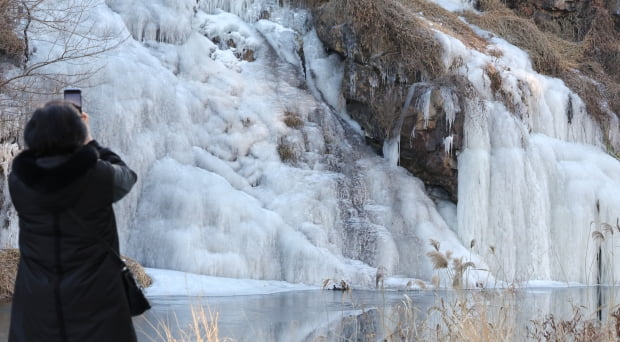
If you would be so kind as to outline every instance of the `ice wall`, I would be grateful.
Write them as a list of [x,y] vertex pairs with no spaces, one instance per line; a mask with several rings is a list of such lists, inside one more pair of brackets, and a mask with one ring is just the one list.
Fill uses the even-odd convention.
[[2,227],[3,228],[0,232],[0,244],[2,248],[12,247],[17,239],[17,219],[9,199],[8,182],[8,178],[10,167],[10,161],[16,156],[19,151],[19,147],[17,143],[12,141],[7,141],[0,144],[0,178],[2,176],[3,186],[0,190],[0,215]]
[[[583,102],[559,80],[540,75],[533,71],[528,56],[522,51],[498,38],[490,38],[491,48],[501,52],[502,57],[491,57],[467,48],[460,42],[441,33],[436,33],[445,50],[444,61],[446,68],[464,61],[456,72],[466,77],[476,89],[476,95],[467,101],[464,150],[459,154],[459,194],[457,231],[462,241],[477,240],[474,250],[486,260],[497,276],[508,281],[542,279],[584,283],[613,282],[613,274],[619,271],[613,249],[614,232],[620,234],[620,226],[616,227],[620,213],[618,192],[620,188],[620,163],[605,152],[602,141],[605,133],[586,112]],[[489,69],[499,74],[499,93],[507,94],[508,100],[498,98],[492,89]],[[602,252],[600,280],[597,256],[600,247]],[[604,239],[593,239],[593,231],[604,233]],[[616,134],[617,128],[612,128],[610,135]]]
[[[281,280],[321,284],[324,279],[345,280],[360,286],[373,285],[376,268],[383,265],[391,276],[429,281],[435,273],[427,256],[430,238],[440,242],[441,250],[474,262],[477,269],[491,269],[500,281],[535,279],[594,283],[601,268],[607,282],[616,270],[611,233],[618,217],[619,163],[600,150],[603,133],[587,115],[580,100],[558,80],[533,73],[526,54],[498,39],[491,40],[504,54],[500,59],[469,50],[453,38],[437,33],[445,49],[444,64],[468,78],[477,94],[466,102],[465,147],[459,156],[459,206],[429,200],[420,181],[395,165],[398,143],[386,144],[387,159],[380,158],[367,148],[354,123],[348,122],[339,88],[343,69],[339,57],[326,54],[311,27],[307,11],[277,7],[274,1],[94,1],[77,30],[114,33],[119,47],[80,64],[71,63],[49,66],[50,72],[71,73],[102,68],[76,86],[84,88],[84,109],[90,113],[95,138],[119,152],[140,176],[135,190],[117,206],[122,251],[149,266],[220,276]],[[513,96],[511,109],[492,95],[487,69],[489,64],[499,71],[504,92]],[[58,49],[50,43],[58,40],[43,33],[33,41],[35,61]],[[491,285],[494,277],[480,271],[470,273],[471,281]],[[604,257],[599,268],[594,258],[600,248]],[[592,240],[594,230],[600,230],[605,239]],[[445,137],[446,153],[452,153],[449,137]],[[305,61],[298,56],[303,45]],[[446,98],[453,93],[441,89]]]
[[[325,279],[344,280],[358,286],[374,286],[376,267],[385,266],[389,276],[401,275],[403,284],[414,277],[428,281],[434,273],[426,255],[429,239],[441,240],[443,250],[451,250],[455,256],[471,256],[437,212],[433,201],[428,198],[420,181],[383,160],[367,147],[353,122],[348,122],[339,88],[343,70],[339,57],[326,54],[311,27],[308,13],[303,10],[276,7],[274,2],[136,1],[93,1],[76,29],[102,34],[116,31],[114,42],[121,45],[78,64],[68,63],[49,66],[47,71],[67,73],[101,69],[75,86],[83,87],[84,109],[90,114],[94,138],[119,152],[140,177],[135,189],[116,206],[122,252],[148,266],[221,276],[322,284]],[[50,51],[62,51],[49,42],[71,38],[64,32],[41,34],[35,42],[33,60],[44,60]],[[253,6],[271,10],[267,21],[264,13],[250,20],[225,11],[248,11]],[[302,62],[300,51],[303,44],[305,58]]]

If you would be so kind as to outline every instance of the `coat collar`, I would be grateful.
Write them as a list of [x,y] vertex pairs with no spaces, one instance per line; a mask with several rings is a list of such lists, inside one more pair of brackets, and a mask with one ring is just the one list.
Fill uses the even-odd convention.
[[91,146],[86,145],[74,153],[65,157],[61,156],[44,158],[37,158],[33,152],[29,150],[22,151],[13,161],[12,171],[15,176],[27,186],[38,192],[49,193],[57,191],[67,186],[83,176],[96,164],[99,157],[97,150]]

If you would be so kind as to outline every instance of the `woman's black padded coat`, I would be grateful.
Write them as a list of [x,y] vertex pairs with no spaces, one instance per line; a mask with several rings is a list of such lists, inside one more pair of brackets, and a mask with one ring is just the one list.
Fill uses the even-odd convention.
[[[135,342],[136,338],[120,274],[121,268],[120,262],[101,242],[99,238],[103,239],[118,252],[119,246],[117,229],[112,204],[127,194],[137,180],[137,176],[121,159],[118,155],[92,141],[72,155],[38,158],[26,149],[14,159],[9,180],[10,196],[19,216],[19,247],[21,254],[12,305],[9,342]],[[82,222],[78,223],[72,215],[78,216]]]

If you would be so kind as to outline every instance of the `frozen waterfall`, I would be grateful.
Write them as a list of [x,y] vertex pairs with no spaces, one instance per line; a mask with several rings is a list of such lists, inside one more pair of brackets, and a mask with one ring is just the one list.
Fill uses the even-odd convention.
[[[396,164],[398,144],[385,145],[386,159],[376,156],[347,115],[340,92],[343,70],[339,56],[327,54],[313,31],[311,16],[306,10],[279,6],[277,0],[249,1],[164,0],[150,1],[95,0],[82,29],[119,32],[119,47],[88,61],[103,69],[77,86],[84,88],[84,108],[91,116],[95,139],[119,152],[140,176],[135,190],[117,206],[122,252],[148,266],[219,276],[321,284],[326,279],[345,280],[357,286],[373,286],[376,269],[382,265],[393,278],[430,280],[435,273],[427,256],[431,239],[441,242],[441,250],[477,264],[468,275],[470,284],[494,285],[494,278],[507,281],[540,280],[593,283],[597,275],[593,262],[601,242],[591,239],[592,232],[617,223],[620,212],[620,163],[601,150],[603,132],[587,115],[581,100],[558,80],[535,74],[525,53],[497,38],[489,38],[507,57],[497,58],[469,50],[455,39],[438,32],[436,37],[444,45],[446,67],[463,60],[455,72],[465,76],[477,89],[466,109],[465,148],[459,155],[459,204],[431,201],[421,182]],[[491,63],[500,72],[504,90],[514,96],[518,114],[493,99],[484,67]],[[619,270],[613,259],[613,235],[608,233],[602,248],[610,251],[604,263],[608,276]],[[54,65],[59,72],[79,71],[82,65]],[[33,58],[44,58],[45,46],[42,42]],[[14,244],[14,233],[3,236],[4,242]],[[451,137],[446,137],[446,153],[451,153]],[[304,62],[298,53],[303,45]]]

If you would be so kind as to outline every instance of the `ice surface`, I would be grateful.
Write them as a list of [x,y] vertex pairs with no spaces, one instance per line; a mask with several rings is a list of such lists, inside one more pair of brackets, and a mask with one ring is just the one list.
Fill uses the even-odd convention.
[[152,278],[153,282],[151,286],[145,289],[145,293],[148,297],[167,296],[231,296],[265,294],[270,294],[288,291],[297,291],[315,289],[319,287],[300,284],[294,284],[281,281],[264,281],[249,279],[227,278],[209,276],[162,269],[146,268],[146,273]]

